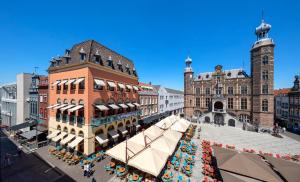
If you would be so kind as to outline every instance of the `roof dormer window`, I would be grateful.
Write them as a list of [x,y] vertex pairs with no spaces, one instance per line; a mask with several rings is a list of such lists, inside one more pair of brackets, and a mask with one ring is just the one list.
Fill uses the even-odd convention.
[[133,67],[133,73],[136,77],[137,76],[136,69],[135,71],[135,67]]
[[130,68],[128,64],[126,64],[126,72],[130,75],[131,75]]
[[96,65],[97,64],[103,65],[103,62],[100,55],[98,50],[97,49],[95,54],[94,55]]
[[113,70],[114,68],[113,61],[111,56],[109,56],[107,60],[108,62],[108,66],[112,68]]
[[119,60],[117,64],[118,65],[118,69],[123,72],[123,69],[121,60]]
[[208,75],[207,73],[206,78],[209,78],[209,74]]
[[80,60],[81,62],[85,61],[86,57],[86,53],[82,47],[79,52],[80,54]]
[[227,75],[229,77],[231,77],[231,72],[228,72]]
[[200,76],[199,74],[198,79],[201,79],[201,75]]
[[71,58],[70,55],[70,50],[68,49],[65,50],[65,55],[63,56],[65,59],[65,64],[69,64]]

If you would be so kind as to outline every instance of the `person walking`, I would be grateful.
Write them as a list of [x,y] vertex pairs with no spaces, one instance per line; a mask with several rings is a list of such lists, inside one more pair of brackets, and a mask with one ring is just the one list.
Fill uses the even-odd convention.
[[89,178],[91,174],[91,165],[89,164],[87,164],[87,177]]
[[91,182],[96,182],[96,179],[94,178],[93,177]]
[[84,164],[84,175],[83,173],[84,177],[87,176],[87,164]]

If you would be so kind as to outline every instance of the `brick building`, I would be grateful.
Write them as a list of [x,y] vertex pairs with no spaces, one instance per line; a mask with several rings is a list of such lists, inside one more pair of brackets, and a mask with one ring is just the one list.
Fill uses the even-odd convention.
[[158,92],[155,87],[150,84],[142,83],[140,81],[139,86],[140,90],[139,91],[139,98],[141,106],[140,108],[141,112],[141,120],[144,125],[150,125],[150,124],[159,120],[158,105]]
[[48,70],[49,74],[48,78],[49,86],[49,133],[48,137],[54,142],[67,146],[88,155],[108,145],[112,145],[116,142],[125,138],[127,134],[132,134],[140,127],[137,123],[140,113],[138,109],[139,105],[138,88],[138,77],[133,62],[127,58],[115,52],[93,40],[89,40],[84,42],[74,45],[71,50],[66,50],[64,56],[53,59]]
[[214,71],[210,72],[202,73],[195,75],[191,66],[193,60],[189,58],[185,59],[186,66],[184,74],[184,94],[185,98],[184,103],[184,113],[187,118],[198,118],[201,116],[200,120],[233,126],[249,124],[253,124],[257,126],[272,127],[274,118],[273,112],[274,108],[273,82],[274,78],[274,47],[275,45],[272,39],[268,37],[268,33],[272,26],[263,21],[256,29],[255,32],[257,39],[250,50],[251,56],[250,65],[251,63],[251,71],[250,76],[242,69],[223,70],[221,65],[217,65]]
[[285,126],[287,125],[289,118],[289,92],[292,90],[289,88],[286,88],[282,89],[274,90],[274,101],[275,99],[274,108],[274,113],[275,121],[279,123],[280,125]]
[[287,128],[293,128],[293,130],[298,130],[299,134],[300,128],[300,76],[298,75],[295,76],[294,84],[291,90],[288,94],[289,100],[289,120],[287,124]]

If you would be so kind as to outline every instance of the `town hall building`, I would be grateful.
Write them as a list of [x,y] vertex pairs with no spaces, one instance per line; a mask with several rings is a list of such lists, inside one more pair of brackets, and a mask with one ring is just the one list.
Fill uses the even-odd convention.
[[223,70],[221,65],[216,65],[214,71],[202,73],[195,76],[192,67],[192,59],[188,57],[185,61],[186,65],[184,76],[184,109],[185,117],[190,118],[198,118],[204,122],[215,123],[223,125],[236,126],[240,125],[245,127],[246,124],[262,127],[272,127],[274,119],[274,96],[273,91],[274,83],[274,50],[275,44],[268,34],[272,26],[263,21],[255,30],[257,38],[250,51],[251,55],[251,71],[249,75],[242,69]]

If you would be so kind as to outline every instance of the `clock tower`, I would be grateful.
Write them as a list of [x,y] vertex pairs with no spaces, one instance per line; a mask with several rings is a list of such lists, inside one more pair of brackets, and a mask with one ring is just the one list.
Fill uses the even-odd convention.
[[193,115],[195,98],[194,93],[194,83],[192,67],[191,68],[192,59],[189,57],[187,57],[185,61],[186,65],[186,66],[184,74],[184,111],[185,117],[189,118],[191,119]]
[[255,33],[257,37],[256,41],[253,45],[251,49],[251,65],[252,87],[252,118],[253,124],[259,125],[261,127],[265,127],[269,128],[273,126],[274,120],[274,96],[273,92],[274,84],[274,49],[275,45],[273,41],[268,34],[271,28],[271,25],[262,20],[261,24],[255,29]]

